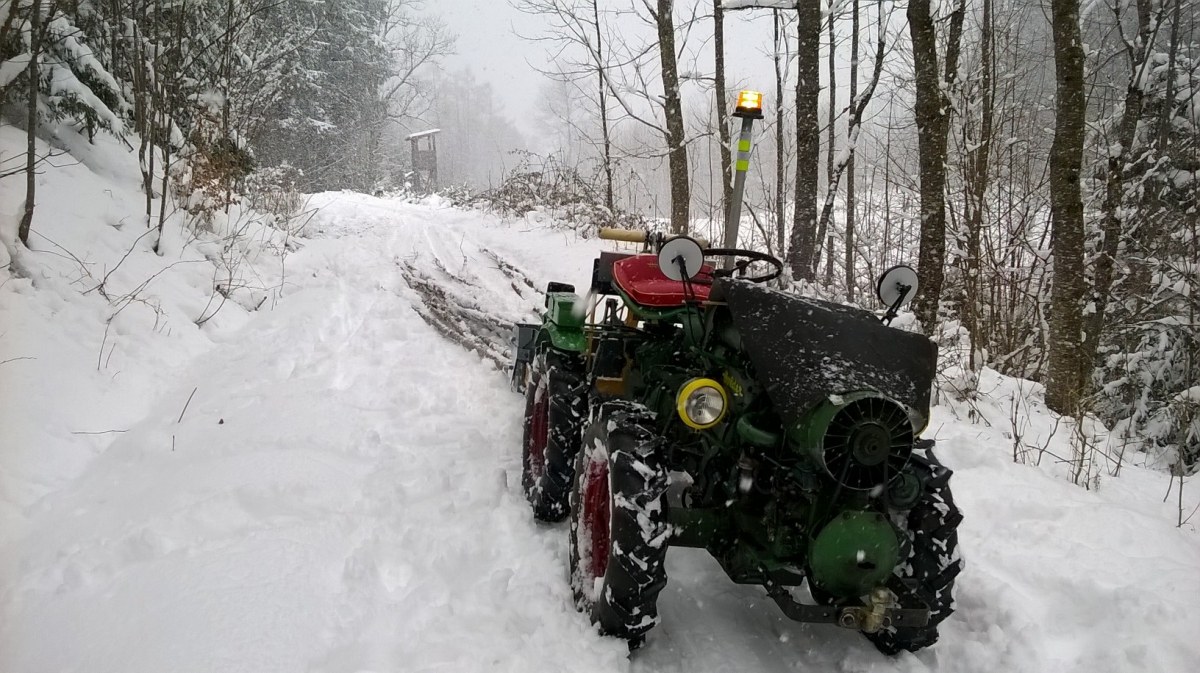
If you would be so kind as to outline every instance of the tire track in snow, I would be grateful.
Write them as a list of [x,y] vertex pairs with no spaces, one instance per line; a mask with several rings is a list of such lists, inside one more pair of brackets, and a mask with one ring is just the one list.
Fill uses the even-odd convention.
[[[512,326],[516,323],[532,319],[530,315],[539,313],[544,295],[524,271],[495,252],[461,238],[457,252],[462,258],[462,268],[456,272],[451,269],[444,240],[435,236],[427,226],[424,231],[431,255],[417,254],[412,261],[400,261],[401,273],[408,286],[418,294],[420,302],[413,307],[428,324],[446,339],[489,360],[501,369],[510,366],[513,357]],[[486,280],[477,270],[481,266],[498,273],[508,284],[495,277]],[[525,311],[505,309],[515,303]],[[468,258],[467,248],[473,253]],[[427,262],[432,255],[432,266]]]

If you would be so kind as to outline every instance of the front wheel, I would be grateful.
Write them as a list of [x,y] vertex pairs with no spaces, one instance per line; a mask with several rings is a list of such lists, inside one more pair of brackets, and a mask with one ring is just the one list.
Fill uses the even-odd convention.
[[536,519],[546,522],[562,521],[567,515],[569,491],[573,476],[573,463],[578,449],[586,400],[581,391],[581,365],[577,357],[548,348],[532,362],[531,379],[525,390],[526,398],[522,463],[522,487]]
[[668,474],[661,441],[652,433],[652,414],[641,405],[625,402],[604,403],[586,432],[575,463],[575,479],[571,494],[570,562],[571,583],[577,607],[590,616],[604,634],[623,638],[636,648],[647,633],[658,621],[656,598],[666,583],[665,560],[669,538],[666,497]]
[[904,650],[916,651],[934,644],[938,639],[938,627],[953,611],[953,594],[956,577],[961,572],[962,563],[957,553],[957,528],[963,517],[953,501],[949,485],[951,471],[940,463],[930,450],[923,456],[914,452],[912,462],[924,485],[924,493],[908,514],[906,521],[911,550],[909,557],[896,572],[900,580],[911,588],[930,610],[929,623],[922,627],[889,627],[867,636],[882,653],[892,655]]

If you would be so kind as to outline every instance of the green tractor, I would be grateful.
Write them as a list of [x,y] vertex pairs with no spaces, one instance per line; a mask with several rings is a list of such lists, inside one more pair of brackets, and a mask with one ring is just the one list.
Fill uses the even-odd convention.
[[859,630],[884,653],[921,649],[937,641],[938,625],[953,611],[953,585],[962,565],[956,554],[959,513],[949,491],[950,472],[932,455],[933,442],[917,437],[927,424],[937,352],[928,338],[886,325],[916,291],[916,275],[909,267],[894,267],[876,287],[888,310],[882,321],[871,312],[772,290],[763,284],[781,274],[782,262],[769,255],[742,249],[706,249],[696,239],[605,229],[602,238],[643,243],[642,254],[600,253],[586,298],[564,283],[550,283],[542,325],[517,325],[513,386],[525,395],[522,487],[538,521],[570,521],[570,580],[576,604],[604,632],[639,646],[658,619],[656,599],[666,583],[665,558],[669,546],[705,548],[736,583],[762,585],[788,618]]

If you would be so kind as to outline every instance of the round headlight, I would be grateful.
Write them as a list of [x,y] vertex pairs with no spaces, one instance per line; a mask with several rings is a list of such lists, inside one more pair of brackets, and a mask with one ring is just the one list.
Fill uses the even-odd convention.
[[680,389],[677,399],[677,410],[684,423],[695,429],[708,429],[720,422],[725,414],[727,407],[727,394],[719,383],[712,379],[698,378],[688,382]]

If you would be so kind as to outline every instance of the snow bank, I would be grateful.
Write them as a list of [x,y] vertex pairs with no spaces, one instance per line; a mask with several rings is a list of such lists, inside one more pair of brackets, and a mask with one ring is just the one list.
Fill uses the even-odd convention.
[[[99,135],[94,145],[64,126],[51,146],[39,141],[39,154],[53,153],[38,175],[38,201],[28,250],[10,265],[24,197],[23,173],[0,181],[0,385],[0,419],[4,450],[0,452],[0,544],[26,521],[21,511],[69,483],[116,438],[144,416],[150,405],[174,385],[171,373],[244,323],[248,312],[240,306],[259,300],[250,287],[259,287],[262,298],[278,288],[284,258],[277,254],[279,234],[235,213],[245,231],[235,240],[222,231],[197,234],[185,230],[179,213],[168,218],[159,256],[152,251],[157,234],[147,226],[136,155],[116,139]],[[7,168],[23,158],[25,136],[10,125],[0,129],[0,154]],[[214,284],[230,278],[241,281],[232,302],[214,291]]]

